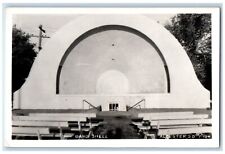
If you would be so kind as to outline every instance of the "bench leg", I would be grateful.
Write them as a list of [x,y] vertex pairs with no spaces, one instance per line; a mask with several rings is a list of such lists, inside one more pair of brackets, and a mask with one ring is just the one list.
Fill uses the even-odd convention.
[[61,126],[59,129],[60,129],[60,139],[63,140],[64,138]]
[[41,140],[41,135],[38,129],[37,134],[38,140]]

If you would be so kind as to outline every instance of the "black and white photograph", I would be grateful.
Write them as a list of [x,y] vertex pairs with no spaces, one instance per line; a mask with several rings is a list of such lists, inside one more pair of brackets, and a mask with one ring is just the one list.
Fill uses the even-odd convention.
[[9,8],[7,13],[8,47],[11,52],[11,92],[7,109],[10,113],[7,117],[9,131],[7,137],[9,146],[45,146],[57,144],[61,146],[71,146],[71,143],[77,143],[74,147],[86,143],[94,144],[94,146],[103,142],[109,146],[113,142],[117,142],[116,146],[122,143],[132,142],[132,145],[143,146],[168,147],[166,146],[213,147],[218,146],[219,138],[219,104],[217,83],[219,79],[219,8],[213,8],[87,8]]

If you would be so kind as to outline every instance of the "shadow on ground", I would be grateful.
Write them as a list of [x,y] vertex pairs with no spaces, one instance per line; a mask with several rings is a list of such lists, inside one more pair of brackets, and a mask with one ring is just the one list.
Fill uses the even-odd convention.
[[104,123],[100,125],[100,126],[93,130],[93,134],[97,134],[105,136],[107,136],[108,139],[138,139],[141,137],[137,134],[137,130],[136,130],[130,125],[131,121],[131,117],[127,116],[107,116],[109,117],[104,117]]

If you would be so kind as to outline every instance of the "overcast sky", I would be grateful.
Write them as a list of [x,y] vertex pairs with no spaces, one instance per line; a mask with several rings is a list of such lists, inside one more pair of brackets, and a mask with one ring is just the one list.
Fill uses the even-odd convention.
[[[51,37],[53,33],[60,29],[63,26],[73,20],[77,18],[80,15],[70,15],[66,14],[62,15],[57,14],[57,15],[44,14],[40,15],[18,14],[20,15],[14,15],[13,18],[13,24],[17,24],[16,25],[17,28],[21,28],[24,31],[31,34],[37,35],[39,34],[39,30],[38,26],[41,24],[43,25],[43,29],[47,30],[46,31],[46,35]],[[170,22],[171,17],[172,17],[176,14],[155,14],[149,15],[144,15],[154,20],[163,25]],[[31,42],[34,43],[38,44],[38,38],[31,38]],[[43,41],[43,45],[46,41],[46,40],[45,38]]]
[[[34,34],[38,33],[39,30],[38,27],[41,23],[49,36],[60,28],[64,25],[73,20],[77,18],[80,15],[15,15],[13,18],[13,24],[16,24],[18,28],[20,28],[26,32],[30,33],[34,33]],[[170,22],[170,18],[174,16],[174,14],[156,14],[152,15],[145,15],[154,20],[155,20],[164,25],[165,24],[169,22]]]

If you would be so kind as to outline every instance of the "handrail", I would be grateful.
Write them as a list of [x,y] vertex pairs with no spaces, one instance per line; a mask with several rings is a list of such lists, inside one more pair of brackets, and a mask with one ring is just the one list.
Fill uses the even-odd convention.
[[144,99],[141,100],[132,106],[127,109],[127,111],[128,111],[136,106],[142,102],[146,100]]
[[84,99],[83,102],[86,102],[88,104],[92,107],[96,109],[97,111],[98,109],[98,108],[91,104],[91,103]]

